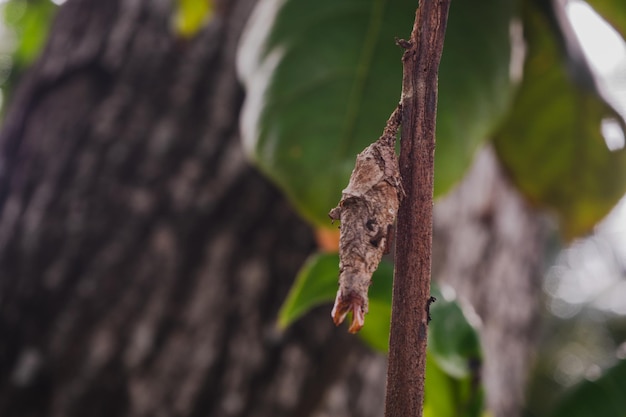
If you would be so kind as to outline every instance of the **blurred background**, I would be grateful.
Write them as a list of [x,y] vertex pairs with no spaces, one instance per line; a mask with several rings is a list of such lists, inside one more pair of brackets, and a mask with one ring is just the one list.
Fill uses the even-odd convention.
[[[408,37],[416,2],[340,1],[206,0],[0,0],[0,416],[192,416],[383,416],[386,369],[383,335],[356,337],[332,324],[328,297],[311,289],[308,304],[286,325],[276,324],[297,276],[302,278],[312,254],[332,252],[338,236],[324,216],[338,201],[357,152],[376,138],[399,97],[402,55],[393,37]],[[444,370],[446,383],[427,377],[427,416],[619,416],[626,407],[626,220],[626,164],[623,117],[626,113],[626,8],[618,0],[590,1],[612,26],[583,1],[453,1],[440,79],[433,276],[446,301],[456,302],[481,339],[481,362],[461,377],[446,369],[442,352],[432,347],[433,361]],[[481,396],[479,408],[464,407],[466,396]],[[428,394],[429,381],[447,395]],[[468,363],[463,351],[451,352]]]

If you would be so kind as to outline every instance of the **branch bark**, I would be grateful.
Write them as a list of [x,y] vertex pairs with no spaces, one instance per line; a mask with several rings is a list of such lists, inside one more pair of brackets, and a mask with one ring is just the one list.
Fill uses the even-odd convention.
[[410,41],[399,42],[406,50],[403,56],[402,121],[400,171],[406,196],[399,209],[397,227],[396,261],[394,282],[385,417],[409,416],[422,416],[425,366],[432,249],[432,223],[435,131],[438,69],[442,51],[450,0],[422,0],[417,11]]

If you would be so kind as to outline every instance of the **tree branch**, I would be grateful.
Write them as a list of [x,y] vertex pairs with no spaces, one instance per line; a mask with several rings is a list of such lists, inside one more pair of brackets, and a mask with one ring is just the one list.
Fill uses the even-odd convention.
[[437,102],[437,76],[443,45],[450,0],[421,0],[417,12],[410,40],[397,42],[406,49],[403,56],[402,121],[400,171],[406,196],[402,202],[398,214],[392,313],[385,413],[386,417],[413,417],[422,415],[424,392],[424,383],[431,267],[432,241],[432,219],[436,112]]

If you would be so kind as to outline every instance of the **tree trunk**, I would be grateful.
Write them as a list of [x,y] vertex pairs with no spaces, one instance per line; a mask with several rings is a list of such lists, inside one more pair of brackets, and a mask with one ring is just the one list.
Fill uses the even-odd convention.
[[[275,330],[275,316],[299,267],[314,247],[311,231],[293,212],[278,192],[247,165],[240,148],[237,125],[243,94],[234,74],[234,56],[238,38],[254,2],[250,0],[220,1],[211,22],[192,41],[177,39],[170,29],[172,2],[145,0],[70,0],[61,7],[43,55],[21,82],[7,115],[0,140],[0,416],[90,417],[95,416],[234,416],[363,417],[383,415],[385,360],[362,347],[357,339],[332,326],[330,307],[318,309],[284,333]],[[508,342],[489,342],[495,337],[532,329],[532,303],[503,312],[502,305],[520,306],[514,289],[501,289],[510,284],[530,295],[539,292],[535,277],[537,241],[532,229],[510,229],[508,221],[530,218],[522,203],[499,204],[501,175],[495,170],[484,201],[493,201],[453,221],[451,212],[435,215],[436,233],[444,247],[445,272],[463,294],[471,281],[478,287],[470,300],[490,303],[477,310],[484,320],[487,353],[485,379],[488,389],[526,367],[529,344],[519,344],[520,357],[499,356],[494,363],[489,355]],[[516,269],[505,277],[497,266],[509,262],[495,255],[504,247]],[[462,256],[458,230],[465,231],[463,242],[482,244]],[[510,389],[519,406],[520,377],[501,389]],[[471,201],[471,185],[464,185],[454,195]],[[514,247],[528,237],[528,252]]]
[[[191,42],[176,38],[170,29],[172,2],[141,0],[70,0],[60,9],[43,55],[22,81],[7,117],[1,139],[0,212],[0,416],[307,416],[322,403],[327,386],[350,367],[351,371],[341,388],[352,393],[376,375],[348,366],[375,356],[332,325],[328,310],[319,310],[282,335],[275,328],[276,314],[296,273],[314,244],[310,230],[296,217],[280,195],[243,160],[236,126],[243,93],[235,78],[234,57],[238,37],[254,2],[247,0],[221,2],[210,24]],[[324,406],[336,415],[374,416],[377,410],[348,411],[348,399]]]

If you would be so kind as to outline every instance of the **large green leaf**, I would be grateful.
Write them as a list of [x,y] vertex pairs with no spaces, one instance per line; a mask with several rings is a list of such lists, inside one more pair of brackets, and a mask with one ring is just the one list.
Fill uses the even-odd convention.
[[626,417],[626,360],[622,360],[616,365],[605,372],[603,376],[594,381],[586,380],[577,385],[565,394],[550,417],[586,417],[590,416],[599,417]]
[[626,191],[626,151],[622,150],[611,152],[607,147],[601,132],[601,124],[604,119],[620,117],[593,91],[576,87],[570,80],[560,59],[560,53],[544,19],[537,11],[529,9],[526,20],[529,54],[525,67],[525,76],[515,101],[511,115],[495,138],[495,147],[502,162],[512,179],[529,199],[538,205],[550,208],[559,215],[564,236],[570,238],[586,233],[613,207]]
[[[341,191],[346,185],[357,154],[381,134],[386,119],[398,101],[401,88],[401,49],[394,45],[394,37],[408,37],[413,23],[417,1],[413,0],[261,0],[239,48],[238,70],[247,90],[242,119],[242,132],[245,150],[262,171],[278,184],[304,216],[318,226],[331,227],[326,214],[340,199]],[[510,49],[509,28],[514,0],[464,0],[452,3],[440,73],[435,190],[436,194],[444,193],[461,178],[479,144],[506,110],[511,93],[509,74]]]
[[461,179],[472,161],[476,150],[490,135],[508,112],[515,88],[511,78],[518,61],[511,56],[511,36],[512,26],[517,16],[516,1],[502,0],[461,0],[452,2],[439,74],[437,126],[437,142],[435,168],[435,196],[442,195]]

